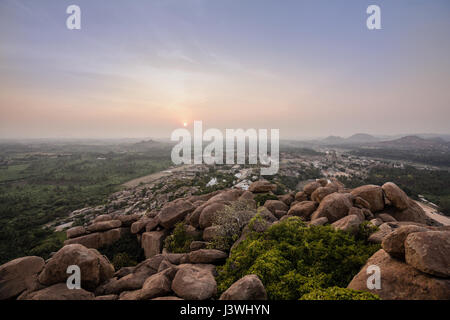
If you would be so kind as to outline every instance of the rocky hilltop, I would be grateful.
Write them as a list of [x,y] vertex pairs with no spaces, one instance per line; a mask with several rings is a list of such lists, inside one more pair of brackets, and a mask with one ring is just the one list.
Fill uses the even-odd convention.
[[[252,300],[276,298],[274,286],[285,282],[272,283],[269,277],[254,266],[242,272],[238,270],[254,251],[253,247],[272,237],[286,225],[293,230],[292,238],[319,234],[346,240],[352,248],[352,241],[361,248],[378,249],[374,254],[358,264],[355,272],[343,287],[333,287],[334,296],[316,294],[294,295],[303,299],[363,298],[368,297],[386,299],[450,299],[450,228],[430,219],[416,202],[411,199],[394,183],[388,182],[381,186],[367,185],[349,190],[337,180],[319,179],[305,185],[302,191],[275,196],[276,186],[265,180],[254,181],[247,190],[236,188],[220,190],[208,194],[196,195],[181,189],[172,191],[170,196],[159,193],[157,202],[150,208],[142,209],[147,190],[140,189],[140,197],[127,191],[112,196],[110,205],[80,210],[73,215],[83,213],[89,217],[84,224],[68,229],[65,245],[48,260],[34,256],[18,258],[0,266],[0,299],[49,300],[67,299],[78,300],[166,300],[177,299],[200,300],[213,299]],[[144,251],[145,259],[135,265],[122,267],[116,270],[111,262],[97,249],[114,245],[124,238],[132,236]],[[78,265],[81,271],[81,289],[68,289],[66,283],[68,276],[67,267],[71,265]],[[381,289],[367,288],[368,268],[373,265],[379,266],[381,273]],[[220,280],[221,274],[228,270],[237,270],[232,282]],[[283,244],[276,251],[283,260],[291,249]],[[290,267],[287,261],[272,261],[268,254],[262,261]],[[307,262],[308,250],[302,248],[302,262],[314,265],[317,261]],[[314,240],[314,244],[329,241],[320,237]],[[125,203],[129,206],[126,210],[119,208]],[[183,246],[178,245],[181,236]],[[271,246],[278,245],[272,241]]]

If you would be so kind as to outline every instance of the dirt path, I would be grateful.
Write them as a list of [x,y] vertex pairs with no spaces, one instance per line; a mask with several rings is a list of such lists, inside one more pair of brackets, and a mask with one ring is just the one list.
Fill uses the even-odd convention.
[[158,172],[145,176],[134,179],[124,183],[124,184],[121,185],[127,188],[133,188],[141,184],[141,183],[146,184],[153,182],[163,177],[169,176],[173,174],[173,172],[176,172],[185,170],[194,166],[195,165],[191,165],[187,164],[189,165],[183,165]]
[[429,217],[443,224],[444,225],[450,225],[450,218],[437,213],[436,209],[432,208],[432,207],[425,204],[419,201],[416,201],[416,202],[426,213]]

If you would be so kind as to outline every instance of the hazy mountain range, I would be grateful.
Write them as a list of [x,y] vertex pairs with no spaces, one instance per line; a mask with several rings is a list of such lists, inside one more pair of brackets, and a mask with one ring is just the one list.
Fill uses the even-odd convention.
[[375,136],[362,133],[358,133],[346,138],[338,136],[329,136],[321,140],[316,141],[317,143],[325,145],[363,145],[368,147],[387,148],[398,148],[405,149],[403,148],[428,149],[430,148],[435,149],[448,148],[450,143],[450,135],[427,134],[423,134],[399,136]]

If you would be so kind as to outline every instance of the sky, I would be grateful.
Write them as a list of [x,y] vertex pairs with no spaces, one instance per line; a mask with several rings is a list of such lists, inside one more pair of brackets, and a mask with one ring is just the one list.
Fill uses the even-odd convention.
[[[140,137],[169,138],[171,132],[185,123],[191,128],[193,120],[202,120],[204,128],[280,129],[281,138],[298,138],[334,135],[346,136],[361,132],[374,134],[429,133],[450,133],[450,2],[446,0],[420,1],[347,0],[343,1],[329,0],[140,0],[126,1],[104,0],[0,0],[0,138],[107,138]],[[66,8],[73,3],[81,7],[81,30],[69,30],[66,26]],[[367,7],[376,3],[381,9],[381,30],[370,30],[366,27]]]

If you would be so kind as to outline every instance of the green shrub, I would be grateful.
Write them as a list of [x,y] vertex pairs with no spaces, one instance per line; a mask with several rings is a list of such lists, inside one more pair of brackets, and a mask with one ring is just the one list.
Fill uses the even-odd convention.
[[369,238],[371,234],[377,231],[378,231],[378,227],[377,227],[368,221],[364,221],[363,223],[359,225],[359,228],[356,236],[357,238],[365,241]]
[[115,255],[112,260],[112,264],[114,265],[115,270],[118,270],[123,267],[134,266],[138,263],[137,262],[131,259],[129,255],[126,253],[122,252]]
[[180,222],[176,224],[176,225],[171,235],[168,236],[165,240],[165,247],[169,252],[176,253],[182,253],[189,252],[190,245],[193,240],[198,240],[195,236],[189,235],[186,231],[184,222]]
[[267,193],[262,193],[254,196],[254,199],[258,207],[264,205],[267,200],[278,200],[277,196],[273,195],[275,194]]
[[29,251],[29,255],[34,255],[42,257],[47,260],[50,256],[50,253],[55,252],[62,248],[66,239],[66,234],[65,230],[60,232],[52,232],[50,236],[43,240],[40,244],[33,248]]
[[110,245],[101,247],[97,250],[107,257],[112,262],[116,269],[126,266],[133,266],[145,259],[144,251],[139,244],[137,240],[136,235],[128,234],[123,236],[118,240]]
[[310,292],[302,296],[300,300],[381,300],[378,296],[369,292],[355,290],[344,288],[340,288],[335,286],[324,289],[317,289]]
[[345,287],[373,253],[379,249],[379,245],[371,245],[362,240],[357,239],[349,233],[335,230],[329,226],[316,226],[308,227],[297,217],[293,217],[272,226],[262,233],[253,232],[232,251],[230,257],[224,266],[219,268],[219,274],[217,278],[219,293],[223,292],[233,283],[244,276],[250,274],[256,274],[262,281],[268,294],[269,299],[297,299],[310,292],[317,289],[323,289],[334,286]]

